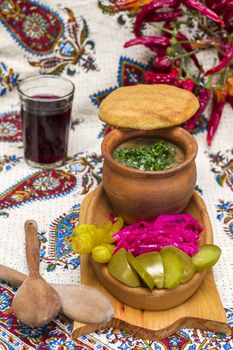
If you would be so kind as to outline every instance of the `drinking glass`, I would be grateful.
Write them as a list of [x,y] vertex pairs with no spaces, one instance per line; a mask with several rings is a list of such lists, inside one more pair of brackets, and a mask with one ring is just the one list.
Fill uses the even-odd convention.
[[73,83],[69,80],[62,77],[50,75],[40,75],[23,79],[18,85],[18,90],[21,103],[21,111],[23,134],[24,156],[27,163],[32,166],[47,169],[57,167],[62,165],[66,159],[67,155],[68,139],[70,126],[72,105],[75,87]]

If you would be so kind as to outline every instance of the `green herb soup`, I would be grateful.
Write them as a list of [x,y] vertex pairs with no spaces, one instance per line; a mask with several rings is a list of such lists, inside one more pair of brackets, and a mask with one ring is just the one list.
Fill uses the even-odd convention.
[[150,171],[157,171],[169,169],[175,166],[183,161],[185,157],[184,153],[179,147],[174,144],[167,141],[153,138],[136,138],[123,143],[113,151],[113,158],[119,162],[129,167],[134,168],[139,170]]

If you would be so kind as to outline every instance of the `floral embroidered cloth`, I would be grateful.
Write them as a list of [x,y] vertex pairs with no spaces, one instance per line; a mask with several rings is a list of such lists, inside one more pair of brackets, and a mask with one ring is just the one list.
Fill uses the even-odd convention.
[[[22,272],[27,273],[23,224],[27,218],[37,219],[41,246],[41,272],[48,281],[58,283],[79,283],[80,265],[78,256],[71,251],[70,241],[73,227],[78,223],[80,205],[85,195],[96,187],[101,180],[102,160],[100,154],[100,144],[106,128],[97,118],[97,108],[102,99],[117,87],[143,82],[143,73],[150,61],[151,53],[142,47],[123,49],[124,42],[132,37],[132,25],[135,13],[150,0],[125,1],[121,0],[66,0],[34,1],[0,0],[0,178],[0,263],[5,264]],[[21,122],[19,112],[19,102],[15,86],[19,79],[38,73],[61,74],[74,82],[76,87],[69,147],[69,161],[61,168],[45,172],[34,169],[25,164],[23,157]],[[70,338],[72,323],[61,314],[47,326],[33,329],[20,324],[12,314],[10,308],[11,302],[16,289],[1,280],[0,309],[0,349],[154,349],[183,349],[187,350],[206,349],[233,349],[232,327],[227,336],[199,330],[184,329],[161,341],[155,342],[138,339],[120,330],[108,329],[82,337],[76,343]],[[216,282],[229,322],[233,326],[233,304],[232,273],[233,259],[232,248],[233,240],[233,183],[232,112],[227,105],[212,147],[208,148],[205,140],[208,114],[203,115],[198,126],[194,132],[199,145],[199,151],[197,159],[198,177],[196,190],[202,195],[206,203],[213,226],[215,242],[222,248],[222,258],[214,269]],[[211,54],[206,52],[202,59],[207,68],[211,61]]]

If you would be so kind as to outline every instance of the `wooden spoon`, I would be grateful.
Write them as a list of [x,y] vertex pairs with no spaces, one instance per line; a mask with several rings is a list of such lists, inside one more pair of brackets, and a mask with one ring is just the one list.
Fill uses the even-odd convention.
[[[76,321],[82,323],[105,323],[109,321],[113,318],[114,314],[114,309],[112,304],[110,300],[102,293],[96,289],[90,286],[86,285],[72,285],[68,284],[62,285],[54,284],[50,284],[58,293],[60,295],[61,303],[61,312],[72,321]],[[8,267],[0,264],[0,280],[8,281],[12,285],[17,287],[21,285],[26,279],[26,275]]]
[[39,272],[39,243],[37,233],[37,227],[36,222],[32,220],[25,221],[26,247],[26,256],[29,269],[29,274],[24,282],[15,295],[12,306],[13,311],[18,319],[23,323],[31,327],[37,327],[49,323],[58,313],[61,307],[61,303],[59,294],[43,279]]

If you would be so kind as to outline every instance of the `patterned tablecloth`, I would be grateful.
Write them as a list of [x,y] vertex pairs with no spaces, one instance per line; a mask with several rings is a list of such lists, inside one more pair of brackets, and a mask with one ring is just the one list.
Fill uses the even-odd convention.
[[[123,45],[126,40],[132,37],[132,27],[133,17],[129,0],[124,7],[122,0],[51,0],[47,1],[21,0],[0,0],[0,185],[0,262],[25,273],[27,272],[25,257],[25,243],[23,226],[25,219],[34,218],[38,222],[41,247],[41,270],[47,281],[59,283],[79,283],[80,264],[78,256],[71,251],[70,243],[72,230],[79,219],[80,204],[86,194],[95,188],[101,179],[102,160],[100,154],[100,145],[106,126],[98,121],[97,108],[102,99],[115,88],[143,81],[143,73],[147,66],[151,56],[150,52],[143,47],[124,49]],[[76,89],[74,102],[72,126],[70,131],[69,160],[64,167],[46,172],[39,171],[26,165],[23,158],[21,125],[17,92],[15,87],[17,80],[40,72],[59,74],[69,78],[75,83]],[[184,349],[188,350],[203,349],[233,349],[232,328],[226,336],[198,330],[184,329],[159,342],[138,339],[120,330],[109,329],[82,337],[75,343],[70,339],[71,323],[61,314],[47,326],[33,329],[20,324],[11,312],[10,308],[15,289],[2,281],[0,285],[0,349],[157,349]],[[233,122],[230,107],[226,106],[222,120],[212,146],[208,148],[206,142],[206,129],[208,113],[202,116],[200,123],[194,133],[199,145],[199,151],[197,159],[198,175],[197,190],[204,198],[213,224],[215,241],[222,249],[222,258],[214,269],[215,278],[227,315],[229,323],[233,325],[233,256],[232,252],[233,242],[233,157],[232,138]],[[208,66],[210,56],[205,52],[204,63]],[[145,3],[149,1],[137,0],[135,4]]]

